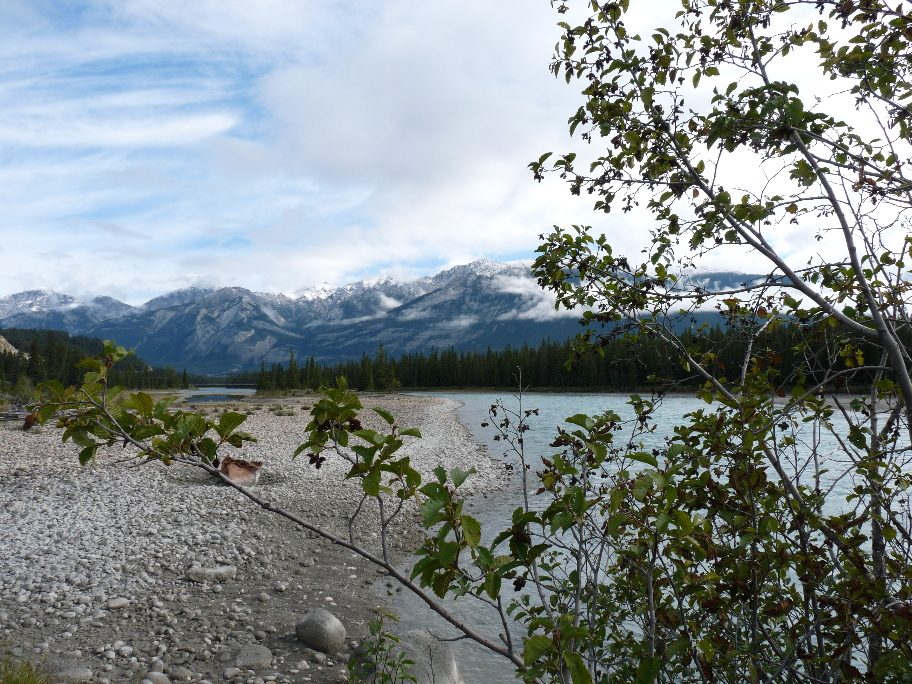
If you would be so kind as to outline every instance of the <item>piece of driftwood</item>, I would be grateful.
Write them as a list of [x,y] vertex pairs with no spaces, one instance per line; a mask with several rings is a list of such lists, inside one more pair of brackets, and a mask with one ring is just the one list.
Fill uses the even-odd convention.
[[0,411],[0,420],[23,421],[30,413],[25,402],[20,398],[0,391],[0,404],[10,404]]
[[220,471],[237,484],[244,486],[252,486],[258,481],[262,466],[262,462],[254,461],[248,461],[227,456],[221,461]]

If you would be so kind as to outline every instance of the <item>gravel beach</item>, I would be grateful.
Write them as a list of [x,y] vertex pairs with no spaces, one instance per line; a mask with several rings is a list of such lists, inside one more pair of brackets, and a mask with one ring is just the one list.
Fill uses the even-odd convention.
[[[397,589],[377,570],[348,550],[309,536],[291,523],[254,505],[240,494],[193,467],[125,462],[128,452],[111,447],[91,467],[79,467],[74,444],[61,444],[59,430],[47,426],[23,432],[18,424],[0,425],[0,654],[46,663],[57,681],[134,682],[201,681],[258,684],[264,682],[331,682],[347,680],[346,654],[334,661],[307,649],[295,636],[295,623],[310,609],[324,607],[344,622],[350,643],[362,637],[383,598]],[[360,500],[358,483],[342,481],[347,464],[331,457],[319,470],[290,455],[303,438],[312,397],[256,399],[229,405],[251,415],[243,428],[260,440],[231,455],[265,462],[256,494],[336,533],[348,533],[347,521]],[[404,427],[419,427],[424,439],[409,440],[403,450],[426,476],[437,465],[479,470],[466,484],[467,494],[500,488],[506,477],[501,463],[487,455],[456,416],[457,401],[404,395],[365,395],[362,403],[390,410]],[[410,509],[393,531],[394,549],[403,559],[420,538],[414,512]],[[369,509],[355,526],[356,538],[369,549],[379,545]],[[366,409],[364,425],[380,430],[386,424]],[[196,404],[194,410],[220,414],[228,405]]]

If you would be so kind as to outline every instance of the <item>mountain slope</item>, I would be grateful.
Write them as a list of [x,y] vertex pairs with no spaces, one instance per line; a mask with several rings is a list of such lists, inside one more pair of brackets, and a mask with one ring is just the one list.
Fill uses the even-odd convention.
[[[552,296],[538,287],[526,262],[500,263],[482,260],[443,271],[433,276],[402,283],[386,276],[338,287],[325,285],[291,295],[259,293],[235,286],[217,289],[189,288],[167,293],[137,308],[103,296],[86,303],[64,294],[45,291],[28,291],[0,299],[0,327],[52,328],[109,339],[135,349],[153,365],[186,368],[194,372],[215,373],[256,368],[262,363],[286,362],[291,350],[300,358],[314,356],[318,361],[333,362],[375,351],[381,342],[392,355],[454,346],[458,350],[482,350],[526,343],[537,345],[543,338],[563,339],[580,331],[576,314],[554,310]],[[729,273],[708,273],[695,276],[704,287],[715,289],[739,283],[752,276]]]

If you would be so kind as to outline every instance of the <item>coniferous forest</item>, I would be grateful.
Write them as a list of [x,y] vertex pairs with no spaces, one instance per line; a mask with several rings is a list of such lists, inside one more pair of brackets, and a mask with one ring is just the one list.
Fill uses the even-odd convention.
[[[523,387],[542,390],[632,391],[652,386],[691,388],[701,382],[657,341],[645,338],[637,340],[608,339],[600,347],[599,352],[573,358],[573,340],[557,341],[546,340],[537,346],[507,347],[501,350],[462,352],[451,349],[406,354],[396,359],[390,357],[381,344],[375,354],[331,365],[321,365],[312,357],[301,363],[290,353],[288,364],[262,365],[259,373],[233,377],[235,382],[256,382],[258,391],[265,392],[311,389],[333,384],[338,377],[344,377],[351,388],[367,391],[389,391],[397,389],[508,389],[517,387],[520,371]],[[748,353],[746,340],[731,329],[717,327],[683,333],[682,338],[695,353],[707,353],[714,348],[713,364],[719,377],[739,378],[746,356],[754,366],[767,367],[783,388],[804,380],[822,380],[840,354],[837,340],[828,338],[825,330],[797,325],[783,325],[764,333]],[[848,379],[848,388],[863,388],[871,382],[870,374],[859,373]],[[811,368],[810,377],[795,378],[798,367]],[[875,353],[862,347],[860,353]]]
[[[692,373],[651,339],[630,340],[608,339],[600,347],[600,352],[573,358],[573,339],[561,341],[544,340],[540,345],[468,352],[448,349],[411,353],[393,359],[380,344],[376,353],[330,365],[322,364],[312,357],[299,361],[291,350],[287,364],[262,364],[260,370],[220,376],[189,374],[171,367],[155,368],[136,356],[127,357],[112,370],[111,383],[137,389],[173,389],[205,384],[254,385],[260,393],[295,391],[335,384],[336,378],[344,377],[351,388],[363,391],[394,391],[398,389],[508,389],[516,387],[521,373],[523,387],[542,390],[633,391],[658,385],[692,387],[699,383]],[[76,365],[83,356],[93,356],[102,351],[102,340],[55,331],[10,328],[0,331],[13,346],[26,354],[0,354],[0,380],[7,389],[27,390],[46,380],[57,380],[67,386],[80,383],[84,371]],[[750,353],[751,363],[768,367],[787,388],[797,367],[831,368],[839,347],[818,329],[811,333],[800,325],[784,325],[763,334]],[[730,329],[716,327],[682,334],[695,353],[715,349],[713,363],[719,377],[738,378],[747,350],[745,340]],[[850,386],[863,388],[871,379],[863,375],[849,379]]]
[[[0,353],[0,388],[15,389],[17,393],[26,393],[38,383],[55,379],[66,386],[81,384],[85,370],[76,366],[83,357],[93,357],[103,351],[103,341],[97,338],[69,334],[62,331],[9,328],[0,330],[0,334],[21,353]],[[180,372],[171,367],[155,368],[137,356],[129,356],[112,369],[110,377],[112,384],[139,389],[162,389],[186,387],[203,377]]]

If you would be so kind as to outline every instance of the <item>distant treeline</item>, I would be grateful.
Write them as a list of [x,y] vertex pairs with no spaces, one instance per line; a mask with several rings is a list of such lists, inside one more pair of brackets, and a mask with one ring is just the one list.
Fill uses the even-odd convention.
[[[0,353],[0,384],[5,384],[9,389],[27,390],[38,383],[55,379],[66,386],[81,384],[85,370],[75,366],[85,356],[93,357],[103,352],[103,340],[96,338],[71,334],[61,331],[8,328],[0,329],[0,333],[11,345],[24,354]],[[205,377],[189,375],[186,371],[180,372],[171,367],[154,368],[138,356],[129,356],[120,362],[110,371],[109,380],[110,384],[139,389],[163,389],[184,387]]]
[[[470,352],[448,349],[406,354],[394,360],[380,344],[375,354],[330,365],[319,363],[312,356],[301,364],[291,351],[287,364],[262,364],[260,370],[224,376],[208,376],[179,372],[174,367],[155,368],[136,356],[127,357],[110,372],[111,383],[137,389],[172,389],[204,384],[255,385],[260,392],[283,392],[334,384],[337,377],[345,377],[351,388],[366,391],[389,391],[397,389],[499,389],[515,387],[521,370],[523,386],[539,389],[565,390],[626,391],[647,387],[659,378],[663,384],[695,385],[701,382],[665,347],[651,338],[610,339],[601,348],[602,353],[576,358],[568,369],[566,362],[572,353],[572,341],[544,341],[539,345]],[[103,340],[55,331],[9,328],[0,330],[0,334],[25,355],[0,353],[0,388],[25,390],[45,380],[57,380],[67,386],[81,383],[84,371],[75,365],[82,357],[99,355],[103,348]],[[876,363],[866,345],[846,347],[845,341],[829,339],[824,332],[797,325],[781,325],[760,335],[750,350],[755,363],[766,364],[787,387],[799,369],[806,369],[807,381],[821,380],[828,369],[843,370],[858,357]],[[747,340],[736,330],[717,327],[682,333],[680,337],[694,355],[712,353],[718,376],[737,379],[747,351]],[[852,386],[863,389],[872,378],[860,372],[850,379]]]
[[[256,382],[258,391],[267,392],[317,388],[343,375],[353,389],[387,391],[400,387],[413,389],[450,388],[509,388],[516,387],[520,368],[524,386],[540,389],[567,390],[629,391],[648,386],[658,379],[664,384],[694,386],[702,382],[666,347],[653,338],[611,339],[601,347],[602,354],[591,354],[575,359],[569,368],[565,365],[572,353],[572,341],[544,341],[538,346],[507,347],[501,350],[462,352],[450,349],[408,354],[392,360],[381,345],[376,354],[327,366],[316,362],[313,357],[301,364],[291,352],[288,364],[262,365],[259,372],[232,376],[232,382]],[[845,357],[839,353],[844,347],[821,332],[797,325],[782,325],[760,335],[751,348],[753,362],[768,366],[783,385],[790,386],[796,379],[797,369],[807,369],[806,381],[823,380],[828,369],[845,370]],[[747,352],[747,339],[736,330],[716,327],[698,331],[687,331],[680,337],[694,355],[713,353],[717,376],[737,380]],[[860,372],[850,380],[854,386],[864,387],[872,378]],[[860,352],[871,363],[874,350],[861,345]]]

